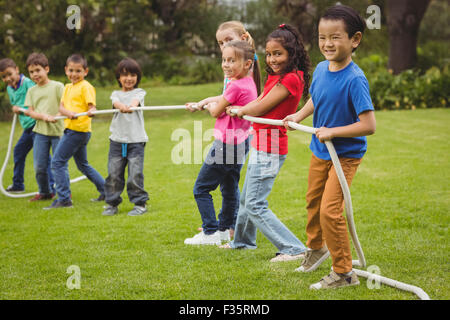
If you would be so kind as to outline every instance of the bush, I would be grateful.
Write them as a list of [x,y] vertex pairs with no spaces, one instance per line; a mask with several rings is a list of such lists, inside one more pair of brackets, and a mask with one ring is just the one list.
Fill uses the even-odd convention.
[[441,69],[434,66],[424,72],[418,69],[411,70],[407,70],[398,75],[393,75],[391,71],[386,68],[388,58],[377,55],[372,55],[361,59],[357,63],[364,71],[369,82],[372,100],[376,110],[386,110],[409,109],[424,108],[449,107],[449,100],[450,76],[449,63]]

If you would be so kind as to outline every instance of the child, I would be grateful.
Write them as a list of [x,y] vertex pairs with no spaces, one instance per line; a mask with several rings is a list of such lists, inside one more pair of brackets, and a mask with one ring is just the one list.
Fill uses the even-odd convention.
[[[222,51],[226,43],[231,41],[240,40],[247,41],[252,47],[255,50],[253,69],[255,68],[259,70],[259,63],[257,58],[255,45],[253,39],[242,23],[238,21],[228,21],[221,24],[218,28],[216,32],[216,39],[221,51]],[[202,100],[197,103],[197,104],[200,109],[204,106],[210,103],[218,103],[221,99],[223,95],[218,95],[220,96],[209,97]],[[259,96],[261,88],[260,72],[257,72],[252,75],[258,78],[254,78]],[[229,81],[229,80],[225,75],[224,80],[224,85],[223,92],[224,92]],[[192,103],[187,105],[189,111],[194,112],[199,110],[191,107]]]
[[[229,105],[242,106],[257,98],[257,91],[254,78],[247,75],[253,66],[255,50],[245,41],[231,41],[224,45],[222,56],[222,69],[229,82],[223,95],[217,103],[209,104],[208,109],[211,115],[217,119],[215,125],[215,140],[201,169],[194,186],[194,194],[203,222],[202,231],[193,237],[185,240],[184,244],[221,244],[222,239],[229,240],[229,230],[234,228],[239,201],[239,184],[240,174],[249,146],[249,132],[250,124],[247,120],[232,118],[224,112]],[[216,189],[219,184],[222,195],[222,208],[217,222],[212,198],[210,192]],[[259,68],[253,68],[254,73],[259,73]]]
[[[92,182],[94,183],[100,195],[97,199],[93,199],[93,201],[100,201],[104,200],[104,178],[87,162],[87,144],[91,136],[91,122],[92,112],[96,111],[96,97],[94,87],[84,79],[88,73],[87,63],[84,57],[78,54],[73,54],[67,59],[66,63],[65,72],[71,83],[65,86],[59,110],[61,114],[69,117],[65,120],[65,127],[64,134],[59,143],[51,163],[56,185],[56,190],[59,198],[53,202],[51,206],[44,208],[47,209],[69,207],[73,206],[71,199],[70,182],[68,170],[68,161],[73,156],[78,169]],[[88,112],[88,116],[75,117],[75,113]]]
[[[268,207],[267,197],[270,193],[276,177],[288,153],[287,129],[275,126],[253,123],[254,133],[250,157],[240,203],[235,232],[235,237],[233,241],[221,247],[224,248],[256,248],[256,230],[258,229],[280,250],[271,262],[296,260],[302,258],[306,250],[303,244],[276,216]],[[258,99],[246,105],[238,110],[238,118],[247,115],[271,119],[282,119],[296,110],[303,93],[303,98],[307,95],[310,62],[298,31],[291,26],[282,24],[268,36],[266,43],[266,60],[268,77],[262,94]]]
[[141,68],[135,60],[126,58],[119,62],[115,72],[118,83],[122,89],[114,91],[111,95],[113,107],[119,109],[121,113],[115,113],[112,120],[110,128],[111,133],[110,140],[110,147],[108,161],[108,176],[105,182],[105,201],[108,205],[105,209],[102,214],[108,216],[116,214],[118,210],[117,206],[122,202],[121,194],[124,188],[125,182],[124,176],[125,172],[125,168],[128,164],[128,171],[127,190],[130,201],[135,204],[135,208],[128,213],[129,216],[135,216],[144,214],[147,210],[146,206],[146,202],[149,198],[147,193],[144,189],[144,178],[143,174],[144,154],[144,149],[148,138],[144,126],[144,119],[142,110],[133,112],[130,107],[144,106],[144,99],[146,92],[138,87],[142,75]]
[[[238,21],[228,21],[220,24],[216,32],[216,39],[220,49],[222,51],[226,43],[237,40],[247,41],[252,47],[255,50],[254,61],[252,68],[252,73],[256,86],[258,95],[260,94],[261,86],[259,63],[257,58],[255,44],[253,39],[242,23]],[[219,95],[220,96],[209,97],[202,100],[197,103],[196,102],[197,108],[192,107],[193,103],[186,104],[187,109],[192,112],[203,110],[204,107],[210,103],[218,103],[223,96]],[[221,234],[224,241],[229,241],[229,237],[233,237],[234,229],[232,228],[226,232]],[[229,80],[225,75],[224,79],[223,94],[229,81]],[[196,230],[203,231],[201,227]],[[255,67],[259,72],[254,72]]]
[[311,87],[311,98],[300,111],[283,119],[287,128],[287,121],[300,122],[313,113],[313,126],[319,128],[313,136],[310,146],[313,153],[311,158],[308,181],[308,190],[306,195],[308,216],[306,230],[308,251],[304,261],[297,271],[308,272],[314,271],[331,253],[333,269],[330,274],[309,287],[313,289],[334,288],[359,284],[356,273],[352,271],[352,259],[346,221],[342,215],[343,207],[343,195],[339,182],[324,141],[332,140],[349,186],[367,148],[366,136],[375,133],[376,122],[367,80],[363,72],[352,60],[352,53],[360,44],[365,26],[365,22],[354,9],[340,4],[327,10],[319,22],[319,47],[326,60],[318,64],[315,70]]
[[26,158],[27,155],[33,146],[34,133],[33,129],[36,121],[18,110],[20,108],[27,109],[28,107],[24,106],[25,99],[28,89],[35,85],[33,81],[19,72],[19,68],[12,59],[8,58],[0,59],[0,76],[3,82],[5,82],[7,86],[7,91],[12,107],[13,112],[18,114],[19,121],[23,129],[23,133],[16,144],[13,154],[14,158],[13,184],[7,187],[6,191],[16,193],[22,192],[25,190],[24,181],[24,174]]
[[48,60],[44,54],[40,53],[33,53],[27,58],[26,66],[32,79],[37,85],[28,90],[25,101],[25,105],[29,107],[28,112],[29,116],[36,120],[36,124],[33,130],[35,134],[33,148],[34,165],[37,183],[39,188],[39,193],[29,201],[53,199],[55,193],[53,183],[49,184],[50,154],[50,147],[54,155],[63,130],[63,122],[54,120],[54,116],[59,113],[59,103],[61,99],[64,86],[61,82],[53,81],[48,78],[49,68]]

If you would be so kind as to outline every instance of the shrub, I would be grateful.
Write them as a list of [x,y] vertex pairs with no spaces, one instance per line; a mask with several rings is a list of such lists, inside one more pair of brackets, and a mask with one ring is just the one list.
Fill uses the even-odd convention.
[[387,58],[377,55],[373,55],[360,59],[357,63],[364,71],[369,82],[372,100],[376,110],[385,110],[408,109],[445,107],[449,107],[449,100],[450,76],[449,63],[441,69],[434,66],[424,72],[418,69],[411,70],[407,70],[398,75],[393,75],[391,71],[386,69],[387,62]]

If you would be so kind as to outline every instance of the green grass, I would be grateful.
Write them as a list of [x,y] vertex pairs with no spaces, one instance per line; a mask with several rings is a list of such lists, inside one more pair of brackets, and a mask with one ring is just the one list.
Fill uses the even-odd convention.
[[[214,126],[214,119],[203,113],[192,114],[182,111],[146,112],[146,127],[150,140],[146,147],[145,186],[150,195],[149,212],[141,217],[127,217],[126,212],[132,209],[125,192],[119,215],[108,217],[101,216],[102,205],[88,201],[97,195],[94,186],[86,180],[72,186],[74,208],[54,211],[45,211],[41,208],[51,202],[31,203],[24,199],[13,199],[0,195],[0,299],[283,299],[416,299],[416,295],[385,286],[378,289],[368,289],[365,278],[358,287],[319,292],[308,290],[309,285],[328,273],[332,262],[328,259],[316,272],[305,274],[294,272],[299,262],[270,264],[277,249],[259,232],[257,250],[221,250],[213,246],[191,247],[183,244],[184,239],[195,234],[202,222],[191,192],[201,164],[172,164],[170,151],[179,142],[170,140],[172,132],[179,128],[187,129],[193,137],[194,121],[202,121],[203,131]],[[377,133],[368,138],[369,148],[351,187],[357,230],[368,264],[379,266],[382,275],[423,288],[434,299],[450,299],[449,231],[450,167],[449,162],[450,110],[444,109],[394,112],[377,112]],[[310,155],[308,134],[291,131],[289,155],[277,179],[269,199],[270,207],[278,216],[302,241],[306,242],[305,227],[306,219],[305,196]],[[220,93],[221,83],[201,86],[148,88],[147,105],[174,105]],[[88,146],[89,161],[103,176],[107,176],[107,158],[110,115],[94,118],[92,138]],[[66,271],[70,265],[79,265],[81,273],[81,289],[70,290],[65,286],[69,275]],[[28,192],[36,189],[32,167],[32,156],[28,156],[26,172],[26,184]],[[111,88],[97,89],[99,106],[109,109]],[[4,158],[10,123],[0,123],[0,129],[4,132],[0,149],[0,160]],[[12,167],[10,162],[3,184],[7,186],[11,180]],[[69,166],[72,178],[80,174],[71,160]],[[213,192],[217,210],[221,204],[220,191]],[[203,141],[204,149],[211,141]],[[16,129],[16,140],[21,133]],[[305,123],[311,125],[311,118]]]

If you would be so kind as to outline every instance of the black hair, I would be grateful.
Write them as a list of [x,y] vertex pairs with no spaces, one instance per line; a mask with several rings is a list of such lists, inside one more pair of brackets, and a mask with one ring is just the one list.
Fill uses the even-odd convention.
[[87,69],[87,61],[81,54],[75,53],[68,57],[66,61],[66,65],[68,65],[71,61],[72,63],[81,64],[83,68],[83,69]]
[[119,62],[116,68],[115,73],[116,78],[118,83],[121,88],[123,86],[122,85],[119,80],[120,76],[120,75],[124,74],[128,74],[128,73],[137,75],[137,81],[134,87],[135,88],[137,88],[142,76],[142,72],[140,67],[139,65],[134,59],[130,58],[125,58]]
[[39,65],[44,68],[49,66],[49,63],[47,57],[42,53],[31,53],[28,57],[26,63],[26,68],[27,68],[31,65]]
[[17,66],[15,62],[11,59],[9,58],[5,58],[0,60],[0,72],[2,72],[6,70],[8,68],[13,67],[11,68],[16,68]]
[[[349,37],[352,38],[357,32],[361,32],[363,34],[366,27],[366,22],[359,14],[356,10],[348,6],[342,5],[335,5],[335,6],[328,8],[321,17],[321,19],[328,20],[342,20],[345,26],[345,29]],[[354,48],[353,51],[354,51],[358,48]]]
[[[287,24],[282,24],[267,37],[266,42],[273,40],[278,41],[289,54],[288,66],[282,71],[279,82],[284,76],[284,75],[290,72],[299,70],[303,72],[304,89],[302,97],[305,99],[309,96],[309,84],[311,76],[310,74],[311,64],[309,56],[304,46],[302,37],[295,27]],[[273,74],[273,71],[267,64],[266,69],[267,74]]]

